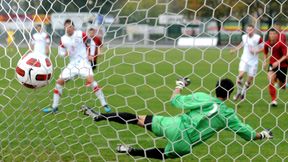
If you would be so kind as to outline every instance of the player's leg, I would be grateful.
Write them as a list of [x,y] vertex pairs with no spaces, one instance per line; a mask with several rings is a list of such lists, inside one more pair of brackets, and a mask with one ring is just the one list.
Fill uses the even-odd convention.
[[[132,124],[137,125],[143,127],[145,127],[147,130],[152,131],[152,120],[153,116],[146,115],[138,116],[134,114],[124,112],[118,113],[109,113],[101,114],[94,111],[90,108],[84,105],[81,108],[84,113],[84,115],[87,115],[91,117],[95,121],[99,121],[106,120],[116,122],[122,124]],[[119,145],[116,149],[117,152],[122,153],[126,153],[132,156],[140,156],[150,158],[161,159],[165,159],[166,157],[164,153],[164,148],[143,149],[139,149],[130,147],[123,145]]]
[[256,76],[257,72],[258,64],[254,64],[252,65],[248,65],[248,73],[247,71],[248,77],[246,82],[245,82],[241,92],[241,97],[240,95],[241,100],[245,99],[246,95],[246,93],[249,88],[253,83],[254,77]]
[[271,105],[271,106],[276,107],[277,105],[277,94],[275,86],[274,87],[276,75],[275,71],[273,71],[273,70],[270,66],[268,73],[269,89],[269,93],[271,97],[272,100]]
[[[155,134],[152,130],[152,122],[153,116],[151,115],[144,115],[138,116],[134,114],[124,112],[118,113],[105,113],[101,114],[94,111],[90,108],[84,105],[80,108],[84,113],[84,115],[90,116],[95,121],[101,121],[106,120],[116,122],[122,124],[132,124],[137,125],[141,127],[144,127]],[[133,156],[140,156],[150,158],[160,159],[164,159],[168,157],[165,154],[165,149],[163,148],[143,149],[134,148],[123,145],[119,145],[116,149],[117,152],[122,153],[126,153]]]
[[253,83],[254,77],[252,76],[248,76],[247,81],[245,82],[241,92],[240,99],[243,100],[245,99],[246,95],[246,93],[249,88]]
[[241,95],[241,93],[243,89],[243,78],[246,71],[247,73],[248,64],[245,63],[247,62],[241,61],[240,60],[239,67],[239,73],[236,79],[237,92],[236,93],[233,97],[234,102],[235,101],[239,99]]
[[152,131],[152,122],[153,116],[149,115],[143,115],[139,116],[135,114],[125,112],[113,113],[100,113],[96,112],[91,108],[85,105],[83,105],[81,106],[81,110],[84,114],[85,115],[89,116],[95,121],[101,121],[106,120],[116,122],[120,124],[132,124],[137,125],[143,127],[145,127],[147,130]]
[[279,88],[283,89],[284,91],[286,88],[286,82],[287,72],[287,68],[282,68],[278,69],[276,73],[276,77],[279,83]]
[[149,158],[159,159],[163,160],[167,158],[167,156],[165,154],[165,149],[163,148],[157,148],[147,149],[143,149],[135,148],[123,145],[118,145],[116,149],[117,152],[122,153],[126,153],[132,156],[139,156]]
[[54,112],[54,113],[58,111],[58,107],[61,96],[63,91],[63,87],[65,83],[65,80],[64,80],[60,78],[56,81],[55,89],[54,87],[53,94],[53,100],[52,107],[48,107],[43,109],[43,112],[47,113]]
[[94,81],[93,75],[89,75],[88,77],[87,75],[87,79],[86,86],[90,86],[95,94],[96,96],[99,100],[101,104],[104,108],[106,112],[110,112],[111,110],[111,109],[108,105],[105,98],[104,94],[101,88],[95,80]]
[[[138,156],[150,158],[159,159],[166,159],[167,157],[165,154],[165,150],[164,148],[160,148],[144,149],[130,147],[123,145],[118,145],[116,149],[117,152],[122,153],[126,153],[132,156]],[[137,125],[144,127],[148,130],[152,132],[152,122],[153,116],[151,115],[142,115],[138,117]]]
[[116,122],[122,124],[133,124],[137,125],[138,123],[138,116],[134,114],[130,113],[123,112],[115,113],[100,113],[96,112],[91,108],[88,107],[84,105],[82,106],[81,107],[81,111],[83,111],[84,115],[90,116],[95,121],[101,121],[106,120]]
[[97,60],[92,60],[94,61],[90,61],[91,65],[93,71],[95,71],[97,67]]
[[236,95],[233,96],[233,100],[235,101],[239,99],[241,95],[241,93],[243,89],[243,77],[245,73],[244,71],[239,71],[239,73],[237,77],[236,82],[237,90]]
[[95,80],[94,80],[92,67],[91,66],[88,62],[82,62],[81,66],[80,67],[79,75],[84,78],[86,78],[86,85],[87,87],[91,87],[96,96],[99,100],[101,104],[104,108],[106,112],[110,112],[111,110],[111,109],[108,105],[106,101],[105,97],[101,88]]
[[44,108],[43,111],[45,113],[47,113],[54,112],[54,113],[58,111],[58,107],[63,90],[63,87],[65,83],[69,80],[73,78],[77,75],[78,69],[71,65],[72,64],[67,64],[69,65],[61,72],[59,79],[56,81],[56,85],[53,92],[53,102],[51,107]]

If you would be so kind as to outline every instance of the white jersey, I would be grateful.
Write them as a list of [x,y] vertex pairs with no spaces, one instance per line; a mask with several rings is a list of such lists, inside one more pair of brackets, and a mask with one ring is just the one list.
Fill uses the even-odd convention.
[[65,35],[61,37],[60,43],[58,51],[58,54],[64,56],[66,53],[67,52],[69,56],[70,60],[70,63],[75,63],[84,62],[82,61],[88,62],[88,56],[86,47],[85,43],[87,39],[86,33],[79,30],[75,30],[72,36],[68,36],[66,33]]
[[253,35],[254,36],[250,37],[246,34],[245,33],[242,37],[242,41],[244,49],[243,48],[243,53],[241,57],[241,61],[242,61],[248,64],[258,64],[258,53],[252,53],[251,50],[256,50],[263,47],[260,47],[263,45],[261,36],[257,34],[253,34]]
[[39,53],[45,55],[46,55],[46,46],[49,45],[50,41],[49,35],[47,33],[43,32],[37,32],[33,34],[32,37],[31,43],[34,47],[33,52],[35,53]]

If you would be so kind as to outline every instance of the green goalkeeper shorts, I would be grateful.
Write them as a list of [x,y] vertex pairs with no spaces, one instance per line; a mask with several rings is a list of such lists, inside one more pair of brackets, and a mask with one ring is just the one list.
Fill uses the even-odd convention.
[[152,131],[156,136],[161,137],[165,137],[168,141],[168,143],[165,148],[165,155],[170,158],[176,158],[183,155],[190,153],[190,143],[188,137],[184,134],[183,133],[184,128],[181,127],[181,121],[180,117],[169,117],[157,116],[153,116],[152,123]]

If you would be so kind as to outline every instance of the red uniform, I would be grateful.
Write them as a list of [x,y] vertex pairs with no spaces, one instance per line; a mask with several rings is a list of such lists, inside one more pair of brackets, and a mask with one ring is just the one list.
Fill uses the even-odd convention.
[[95,70],[96,68],[97,61],[98,49],[99,48],[102,46],[102,42],[100,37],[95,36],[95,37],[92,38],[90,43],[90,45],[88,49],[88,55],[93,56],[94,56],[94,60],[92,61],[91,62],[92,69]]
[[[276,42],[275,44],[271,44],[271,43],[269,40],[265,42],[264,49],[264,54],[267,55],[269,51],[270,48],[272,55],[270,58],[270,60],[269,64],[273,64],[275,62],[279,60],[284,56],[287,56],[287,46],[281,41]],[[287,61],[283,61],[280,63],[280,67],[288,67]]]
[[280,33],[279,38],[279,40],[285,44],[286,44],[287,38],[286,40],[286,35],[282,33]]
[[[279,60],[284,56],[287,56],[287,47],[281,38],[280,36],[280,40],[273,44],[268,40],[269,41],[265,42],[264,49],[264,54],[267,55],[270,48],[270,50],[272,54],[269,61],[269,66],[268,71],[273,71],[276,75],[276,77],[280,82],[285,83],[286,81],[286,76],[287,72],[288,62],[287,60],[285,60],[280,63],[280,67],[273,68],[272,65],[274,63]],[[272,101],[276,101],[277,95],[276,89],[272,83],[270,81],[269,87],[269,91]],[[285,89],[285,86],[283,86],[282,89]]]

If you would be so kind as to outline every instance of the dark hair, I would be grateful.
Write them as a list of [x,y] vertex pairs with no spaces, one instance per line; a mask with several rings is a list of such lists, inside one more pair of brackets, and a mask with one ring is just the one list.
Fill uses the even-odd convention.
[[276,21],[275,20],[274,25],[280,25],[281,27],[282,23],[280,21]]
[[91,27],[87,30],[90,31],[95,30],[95,29]]
[[271,28],[268,33],[273,32],[279,33],[278,32],[275,28]]
[[69,23],[70,25],[71,23],[73,27],[74,25],[74,24],[72,20],[70,19],[66,19],[64,23],[64,26]]
[[234,84],[230,79],[226,78],[227,79],[222,79],[217,82],[215,92],[216,90],[216,96],[219,97],[223,98],[224,99],[228,99],[232,92],[233,92],[234,88]]
[[42,27],[42,25],[40,24],[36,24],[35,27]]
[[255,28],[254,25],[250,24],[248,24],[247,27]]

